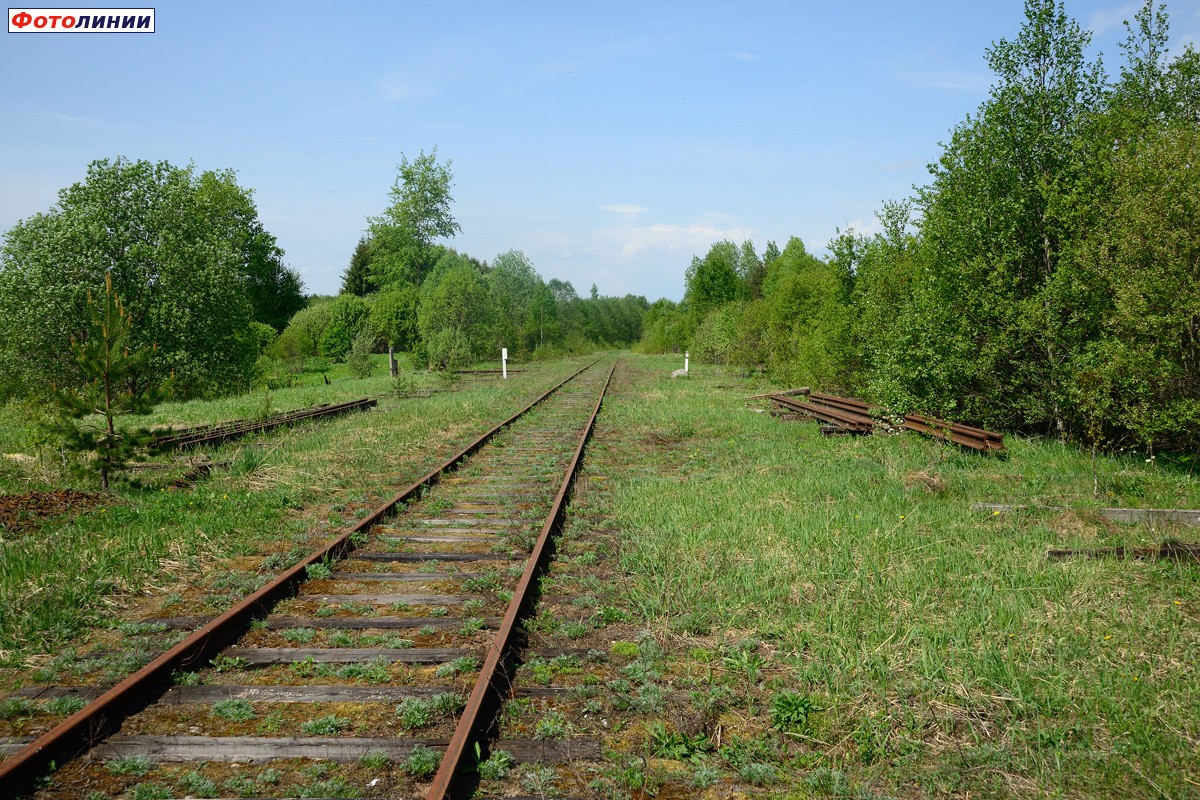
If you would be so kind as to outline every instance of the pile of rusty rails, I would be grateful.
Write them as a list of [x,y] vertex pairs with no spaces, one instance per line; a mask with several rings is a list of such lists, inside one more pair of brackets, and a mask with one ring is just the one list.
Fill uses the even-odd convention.
[[207,445],[217,445],[250,434],[271,430],[279,427],[371,408],[377,405],[377,400],[365,398],[337,404],[324,404],[309,408],[280,414],[261,420],[241,420],[213,426],[205,425],[173,430],[156,437],[149,446],[155,451],[195,449]]
[[[822,433],[863,435],[873,433],[877,427],[893,428],[882,408],[854,398],[847,398],[815,392],[790,391],[786,393],[776,393],[766,395],[783,415],[795,414],[813,418],[824,424]],[[899,421],[899,427],[938,438],[980,451],[997,452],[1005,450],[1002,434],[925,415],[912,413],[906,415]],[[797,399],[807,395],[807,400]]]

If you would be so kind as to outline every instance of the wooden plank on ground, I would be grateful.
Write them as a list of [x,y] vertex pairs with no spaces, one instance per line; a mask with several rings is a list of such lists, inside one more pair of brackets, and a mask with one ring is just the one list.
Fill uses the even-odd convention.
[[460,595],[419,594],[317,594],[313,595],[302,595],[299,599],[315,601],[332,604],[355,603],[380,604],[395,604],[399,603],[422,606],[459,605],[472,598]]
[[479,577],[481,573],[437,572],[408,572],[404,573],[352,572],[338,570],[332,573],[331,579],[339,582],[376,581],[418,582],[429,582],[449,580],[465,580],[471,578]]
[[[417,745],[443,751],[446,745],[445,740],[339,737],[276,737],[145,736],[117,735],[89,751],[87,760],[104,761],[143,755],[156,762],[184,762],[201,761],[224,762],[258,762],[271,760],[301,758],[348,762],[357,761],[369,753],[381,752],[393,760],[405,760]],[[531,739],[498,740],[491,749],[503,749],[522,762],[558,763],[574,760],[595,760],[601,756],[600,742],[591,738],[536,741]]]
[[241,699],[253,702],[272,703],[397,703],[406,698],[417,697],[428,697],[448,691],[443,687],[353,686],[316,685],[311,686],[200,685],[171,687],[162,697],[161,702],[167,704],[210,704],[230,699]]
[[[383,630],[416,629],[428,626],[438,628],[455,628],[461,626],[463,622],[462,618],[448,617],[337,617],[268,617],[267,624],[270,629],[319,628],[358,630],[379,629]],[[499,618],[485,618],[484,628],[495,628],[499,626]]]
[[380,659],[392,663],[442,663],[459,657],[476,655],[475,651],[466,649],[418,648],[230,648],[222,653],[223,657],[241,659],[251,665],[267,665],[296,663],[310,660],[316,663],[365,663]]
[[497,560],[501,561],[523,559],[521,555],[509,553],[458,553],[452,554],[428,552],[364,552],[356,551],[349,556],[347,560],[362,560],[386,563],[394,562],[401,563],[418,563],[432,561],[459,562],[488,561]]
[[478,530],[459,529],[442,534],[384,535],[379,537],[380,541],[389,544],[418,543],[469,543],[473,544],[486,543],[494,540],[496,534],[510,532],[506,530]]
[[1117,522],[1134,524],[1139,523],[1157,524],[1174,523],[1200,528],[1200,510],[1186,509],[1085,508],[1071,509],[1060,506],[1035,506],[1016,504],[973,503],[970,510],[1006,513],[1031,510],[1059,512],[1069,510],[1073,510],[1083,513],[1094,513]]
[[0,757],[4,757],[15,754],[35,739],[31,736],[23,737],[0,737]]

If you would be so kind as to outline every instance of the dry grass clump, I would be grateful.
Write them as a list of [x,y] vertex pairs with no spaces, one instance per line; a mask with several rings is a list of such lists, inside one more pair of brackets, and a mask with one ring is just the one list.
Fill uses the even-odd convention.
[[939,495],[947,491],[947,485],[944,479],[930,467],[922,470],[909,472],[903,477],[903,483],[906,489],[913,490],[922,490],[933,495]]

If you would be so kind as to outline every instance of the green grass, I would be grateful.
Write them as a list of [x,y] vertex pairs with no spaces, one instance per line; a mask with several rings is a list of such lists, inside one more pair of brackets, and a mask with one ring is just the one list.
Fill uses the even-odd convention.
[[[358,502],[373,507],[581,364],[578,360],[544,365],[504,381],[481,382],[424,398],[382,397],[376,410],[280,431],[261,437],[268,455],[247,472],[218,471],[189,490],[170,490],[149,481],[141,487],[119,484],[94,508],[69,518],[45,522],[34,534],[0,537],[0,664],[20,664],[30,655],[53,652],[112,614],[112,608],[151,588],[155,593],[203,583],[215,560],[255,554],[280,564],[293,562],[295,549],[309,550],[342,522],[340,513],[330,527],[315,517],[318,509]],[[385,375],[360,381],[331,377],[334,385],[303,386],[274,393],[281,409],[385,392],[390,385]],[[0,458],[0,492],[23,492],[65,486],[95,490],[86,480],[73,481],[53,469],[51,451],[43,448],[41,467],[29,470],[19,462]],[[246,416],[257,397],[162,405],[153,421],[190,423]],[[11,405],[4,409],[0,449],[10,453],[37,441],[38,435]],[[216,588],[203,602],[214,611],[225,608],[244,594],[242,587]],[[216,453],[218,461],[254,444],[248,441],[227,445]],[[289,555],[274,559],[280,549]]]
[[[857,438],[821,437],[814,424],[787,422],[750,410],[744,397],[762,389],[703,365],[687,381],[668,379],[673,359],[626,358],[624,388],[607,401],[592,456],[613,487],[601,508],[623,534],[618,564],[631,584],[622,599],[640,624],[670,640],[684,627],[723,649],[715,681],[730,688],[740,713],[749,715],[774,750],[749,738],[727,752],[728,777],[759,786],[813,773],[814,761],[834,770],[811,786],[848,785],[851,794],[887,786],[890,794],[999,796],[1047,794],[1158,797],[1196,796],[1200,721],[1200,566],[1172,562],[1045,559],[1047,547],[1150,546],[1172,536],[1196,542],[1200,531],[1109,524],[1088,510],[1100,506],[1200,508],[1200,481],[1160,459],[1148,462],[1139,453],[1098,459],[1100,498],[1093,497],[1090,457],[1056,442],[1009,436],[1007,458],[988,457],[911,434]],[[1069,511],[993,515],[970,510],[974,501],[1065,506]],[[801,723],[808,741],[786,735]]]

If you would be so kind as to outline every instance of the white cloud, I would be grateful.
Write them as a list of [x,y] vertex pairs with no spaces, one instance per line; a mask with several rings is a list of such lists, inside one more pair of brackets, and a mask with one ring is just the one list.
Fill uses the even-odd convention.
[[852,232],[856,235],[867,236],[869,237],[882,232],[882,224],[877,218],[873,218],[865,222],[861,219],[856,219],[846,223],[841,230],[844,232]]
[[626,203],[610,204],[602,207],[604,211],[634,217],[649,210],[648,208]]
[[712,243],[725,239],[738,242],[752,237],[753,230],[737,224],[720,224],[706,219],[690,223],[657,223],[641,226],[625,225],[598,233],[605,238],[619,243],[621,259],[629,259],[644,251],[652,250],[682,252],[687,255],[702,255]]
[[737,60],[750,61],[762,61],[762,58],[756,54],[744,51],[733,54],[732,57]]

